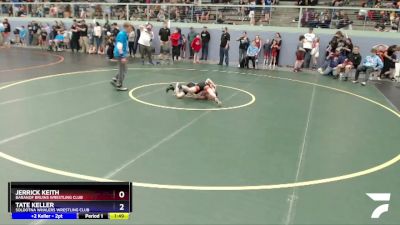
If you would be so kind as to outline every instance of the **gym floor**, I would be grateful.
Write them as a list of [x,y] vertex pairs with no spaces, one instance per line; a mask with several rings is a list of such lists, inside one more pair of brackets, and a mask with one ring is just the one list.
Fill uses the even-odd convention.
[[[115,223],[130,224],[398,224],[400,220],[400,182],[399,178],[400,114],[395,107],[397,88],[388,83],[381,82],[378,89],[372,83],[365,87],[335,80],[317,74],[280,71],[250,70],[206,64],[198,65],[182,62],[173,65],[149,66],[131,62],[125,82],[129,92],[116,92],[108,82],[115,73],[116,64],[106,61],[103,57],[66,53],[48,53],[43,51],[24,49],[0,49],[0,203],[0,224],[29,224],[33,221],[12,221],[7,212],[7,181],[94,181],[117,180],[134,182],[133,218],[128,221],[74,221],[74,223],[97,224]],[[178,100],[165,92],[166,84],[173,82],[201,81],[209,77],[219,85],[219,95],[224,105],[219,109],[213,102],[189,99]],[[378,219],[370,219],[372,211],[381,204],[370,199],[365,193],[392,193],[389,210]],[[65,221],[51,221],[52,224],[71,224]]]

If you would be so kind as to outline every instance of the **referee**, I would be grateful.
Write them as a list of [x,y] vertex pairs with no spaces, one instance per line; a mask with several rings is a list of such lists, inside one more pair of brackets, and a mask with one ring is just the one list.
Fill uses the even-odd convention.
[[127,22],[126,21],[123,25],[123,30],[119,31],[116,37],[114,52],[114,58],[118,60],[119,68],[119,70],[116,76],[112,78],[111,84],[115,86],[116,90],[121,91],[127,91],[128,89],[122,85],[126,74],[127,72],[127,67],[128,43],[128,35],[131,31],[132,33],[133,28],[131,24]]

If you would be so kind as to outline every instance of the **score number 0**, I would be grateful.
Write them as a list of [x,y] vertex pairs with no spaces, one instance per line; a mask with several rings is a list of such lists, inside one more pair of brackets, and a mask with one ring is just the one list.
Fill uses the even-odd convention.
[[[125,196],[125,195],[124,191],[120,191],[119,194],[119,198],[123,199]],[[123,211],[124,211],[124,204],[118,204],[120,205],[120,209],[118,210]]]

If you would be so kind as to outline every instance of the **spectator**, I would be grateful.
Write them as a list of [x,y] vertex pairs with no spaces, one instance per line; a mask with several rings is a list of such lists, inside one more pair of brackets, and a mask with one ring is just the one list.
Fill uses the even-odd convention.
[[20,42],[22,45],[26,45],[27,29],[26,30],[25,26],[21,26],[21,28],[19,34],[20,38]]
[[4,28],[3,35],[3,41],[5,44],[6,45],[10,45],[10,43],[9,39],[11,30],[11,26],[7,18],[4,18],[3,23]]
[[152,60],[152,46],[151,48],[152,41],[154,38],[154,34],[152,30],[153,26],[149,23],[145,24],[147,25],[141,25],[140,28],[141,34],[140,32],[140,37],[138,42],[139,44],[139,48],[141,55],[142,64],[144,65],[144,60],[145,56],[148,58],[149,64],[154,65],[153,61]]
[[383,55],[383,67],[380,73],[380,78],[387,78],[391,79],[393,78],[392,73],[395,67],[395,63],[397,62],[397,58],[396,54],[395,54],[398,48],[397,45],[392,45],[387,48]]
[[3,46],[3,34],[5,29],[3,23],[0,23],[0,46]]
[[[254,39],[257,48],[260,50],[262,46],[262,41],[260,37],[260,35],[256,35],[255,37],[255,41]],[[258,66],[259,52],[261,51],[259,51],[255,58],[257,66]]]
[[249,68],[249,63],[250,59],[252,61],[253,69],[256,69],[256,58],[260,50],[257,46],[255,41],[252,41],[251,45],[247,48],[246,56],[246,60],[247,68]]
[[269,66],[270,69],[275,69],[275,67],[277,64],[277,60],[279,53],[280,45],[279,47],[279,43],[275,38],[272,43],[271,50],[271,58],[272,58],[271,62]]
[[303,48],[305,52],[304,61],[304,68],[310,68],[311,64],[311,57],[312,57],[311,53],[314,41],[315,41],[316,36],[314,32],[312,27],[310,27],[308,33],[304,34]]
[[325,69],[322,73],[324,75],[330,75],[334,77],[335,79],[337,76],[337,74],[333,72],[336,72],[336,68],[337,66],[345,61],[345,56],[341,54],[339,49],[336,49],[334,53],[333,52],[328,55],[327,58],[327,65]]
[[170,51],[169,40],[171,33],[170,35],[170,30],[168,27],[168,22],[166,21],[164,21],[163,26],[159,31],[160,49],[160,61],[166,60]]
[[[263,6],[264,6],[263,10],[264,18],[263,22],[269,23],[270,22],[271,6],[273,3],[273,1],[271,0],[263,0]],[[260,22],[262,22],[261,20]]]
[[177,27],[172,34],[170,36],[172,48],[172,58],[174,62],[176,56],[176,60],[179,60],[180,54],[180,47],[179,42],[181,38],[181,36],[178,29]]
[[89,46],[88,31],[88,27],[85,22],[85,20],[81,20],[78,24],[77,28],[80,34],[79,44],[83,51],[83,53],[89,53]]
[[204,60],[207,61],[208,57],[208,52],[210,37],[211,39],[210,34],[207,29],[207,26],[205,26],[204,25],[203,30],[201,33],[202,49],[202,55],[200,59],[200,60]]
[[78,28],[79,25],[75,19],[71,27],[72,34],[70,44],[71,50],[73,53],[75,49],[76,51],[77,52],[78,52],[80,48],[79,42],[80,38],[80,32]]
[[230,35],[228,32],[228,28],[226,27],[224,27],[222,32],[220,44],[220,50],[219,54],[220,58],[218,66],[219,65],[223,65],[223,62],[225,58],[225,63],[227,67],[229,64],[229,59]]
[[[47,30],[45,26],[43,26],[40,28],[39,37],[39,44],[43,50],[44,49],[45,49],[47,45],[47,38],[48,34]],[[72,37],[71,39],[71,42],[70,43],[72,47]]]
[[134,49],[136,40],[136,34],[134,26],[132,26],[132,30],[128,35],[128,45],[130,57],[135,57],[135,47]]
[[347,57],[343,63],[338,65],[336,73],[340,75],[338,76],[345,81],[347,81],[350,74],[350,71],[354,68],[358,68],[359,64],[360,65],[362,58],[361,54],[359,52],[359,47],[357,46],[356,45],[353,49],[353,50]]
[[362,71],[363,72],[365,73],[365,77],[363,82],[360,83],[362,84],[360,85],[365,86],[368,80],[370,75],[373,71],[377,71],[383,68],[383,64],[381,59],[375,54],[377,54],[377,50],[374,48],[372,48],[371,51],[371,55],[366,56],[361,65],[357,68],[355,76],[355,81],[354,79],[353,83],[358,83],[359,75]]
[[317,68],[319,59],[320,50],[319,45],[320,47],[320,38],[318,37],[317,36],[314,40],[312,47],[311,53],[312,61],[312,69],[315,70]]
[[239,62],[238,66],[239,68],[241,63],[245,58],[246,60],[246,55],[248,47],[249,47],[250,41],[247,35],[247,32],[245,31],[241,34],[243,35],[236,40],[239,41]]
[[[197,31],[196,33],[193,27],[190,27],[190,30],[187,36],[189,46],[191,46],[194,39],[198,34]],[[190,47],[189,53],[190,51],[189,59],[193,59],[194,52],[192,48]]]
[[200,57],[200,51],[202,47],[201,38],[199,33],[193,40],[191,46],[191,47],[193,50],[194,54],[193,59],[193,63],[195,64],[201,62],[199,61]]
[[[275,63],[278,67],[279,65],[279,61],[280,53],[282,42],[281,34],[277,32],[275,35],[275,36],[273,40],[277,41],[276,42],[275,50],[274,50],[276,55],[275,58]],[[271,50],[271,56],[273,52]]]
[[187,47],[186,47],[188,42],[187,37],[183,34],[181,34],[181,40],[180,44],[181,58],[184,59],[186,58],[186,51]]
[[102,26],[100,26],[99,22],[96,22],[94,27],[93,30],[93,36],[95,44],[95,53],[98,54],[102,44]]
[[263,45],[264,59],[263,67],[266,69],[270,62],[271,55],[271,51],[272,43],[268,38],[264,43]]
[[296,60],[294,65],[294,69],[293,72],[300,72],[303,64],[306,52],[306,49],[304,48],[304,44],[306,41],[304,34],[299,37],[299,42],[297,46],[296,53]]
[[255,25],[255,11],[256,1],[254,0],[250,0],[249,5],[249,13],[248,17],[250,18],[250,25],[253,26]]

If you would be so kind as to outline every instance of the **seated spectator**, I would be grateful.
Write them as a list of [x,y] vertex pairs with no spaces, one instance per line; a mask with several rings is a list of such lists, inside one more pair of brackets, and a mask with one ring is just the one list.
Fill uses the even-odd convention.
[[336,67],[340,64],[341,64],[346,60],[346,56],[345,55],[340,53],[340,49],[336,49],[335,52],[336,53],[330,53],[327,58],[326,68],[325,69],[321,74],[324,75],[330,75],[334,77],[336,80],[337,76],[336,71]]
[[360,65],[362,58],[362,57],[359,51],[359,47],[357,46],[356,45],[353,49],[353,51],[349,54],[348,55],[344,62],[338,65],[336,69],[336,74],[339,74],[339,77],[345,81],[347,81],[351,71],[354,68],[358,68],[359,64]]
[[378,55],[377,57],[377,49],[373,48],[371,50],[371,55],[366,56],[361,65],[357,68],[355,76],[355,81],[354,79],[353,83],[359,83],[359,81],[358,81],[360,73],[363,72],[365,73],[365,77],[363,82],[361,82],[361,85],[364,86],[366,85],[369,79],[370,74],[374,71],[377,71],[383,68],[383,64],[382,61]]

